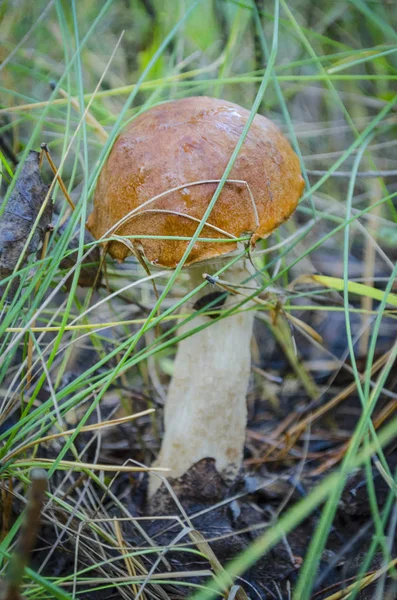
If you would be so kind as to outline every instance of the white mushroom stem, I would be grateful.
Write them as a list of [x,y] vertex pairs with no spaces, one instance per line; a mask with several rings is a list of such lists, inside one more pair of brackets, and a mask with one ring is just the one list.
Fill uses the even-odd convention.
[[[215,458],[217,469],[227,481],[232,481],[237,475],[242,463],[247,418],[246,395],[249,381],[251,360],[250,343],[252,335],[254,312],[251,308],[219,320],[179,342],[174,367],[174,373],[169,389],[164,412],[164,437],[156,465],[170,469],[166,476],[170,478],[178,478],[202,458]],[[225,272],[224,278],[234,284],[242,283],[249,274],[242,260]],[[207,267],[189,269],[192,289],[203,281],[202,274],[209,271]],[[199,316],[179,329],[180,334],[209,322],[209,317]],[[161,486],[161,479],[152,474],[150,478],[149,497]],[[236,304],[243,297],[230,294],[223,306],[223,310]],[[205,295],[213,291],[207,285],[200,294]],[[193,299],[193,303],[199,298],[197,294]]]

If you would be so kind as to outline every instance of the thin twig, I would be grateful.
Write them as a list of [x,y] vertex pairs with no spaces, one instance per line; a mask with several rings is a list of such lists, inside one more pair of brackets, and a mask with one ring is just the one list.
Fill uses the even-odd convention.
[[25,568],[29,562],[31,553],[35,545],[40,524],[40,518],[47,488],[47,474],[41,469],[33,469],[30,474],[31,480],[31,484],[23,523],[21,527],[19,538],[15,552],[10,560],[6,581],[6,591],[4,595],[4,600],[21,600],[20,590]]

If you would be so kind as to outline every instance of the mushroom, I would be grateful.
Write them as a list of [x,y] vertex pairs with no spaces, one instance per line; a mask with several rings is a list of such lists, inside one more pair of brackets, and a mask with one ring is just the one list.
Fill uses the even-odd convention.
[[[141,235],[132,245],[139,243],[146,260],[153,265],[175,269],[185,252],[188,242],[174,239],[148,239],[143,236],[192,237],[210,202],[250,114],[248,110],[227,101],[208,97],[191,97],[155,106],[137,117],[118,137],[100,174],[94,198],[94,208],[86,226],[95,237]],[[179,342],[164,412],[164,435],[157,463],[170,469],[167,478],[178,479],[202,459],[212,459],[225,482],[232,483],[241,468],[247,419],[246,396],[250,373],[250,342],[252,335],[254,310],[244,310],[210,323],[210,317],[199,315],[180,328],[181,335],[204,324],[202,329]],[[192,290],[202,282],[203,273],[215,273],[238,247],[236,239],[249,233],[252,244],[269,234],[288,218],[295,209],[304,187],[298,158],[285,138],[274,124],[263,116],[256,114],[227,181],[200,235],[216,241],[195,243],[184,265]],[[228,282],[237,285],[248,277],[247,260],[239,260],[226,271]],[[113,257],[122,261],[132,252],[131,243],[114,240],[106,247]],[[162,482],[158,477],[150,476],[149,496],[153,495]],[[223,305],[227,311],[237,301],[231,293]],[[206,285],[200,292],[201,296],[209,293]]]

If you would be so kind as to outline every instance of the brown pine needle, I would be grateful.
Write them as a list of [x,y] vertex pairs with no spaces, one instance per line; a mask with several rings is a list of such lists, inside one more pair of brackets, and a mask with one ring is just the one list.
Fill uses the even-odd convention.
[[55,164],[52,159],[47,145],[44,141],[41,145],[41,149],[43,153],[44,153],[51,168],[64,195],[70,207],[75,211],[75,206],[73,202],[70,197],[70,196],[62,179]]
[[[345,443],[340,447],[336,450],[332,450],[329,454],[330,458],[329,458],[318,467],[311,472],[311,475],[314,476],[320,475],[336,464],[342,460],[344,456],[350,445],[350,441]],[[375,430],[379,429],[382,423],[397,410],[397,403],[393,399],[380,413],[373,421],[373,423]]]
[[[88,110],[85,115],[87,123],[88,123],[92,126],[101,142],[105,143],[108,139],[109,135],[103,127],[91,113]],[[81,112],[79,101],[76,97],[70,97],[68,93],[63,89],[59,87],[59,93],[62,97],[66,99],[70,99],[70,102],[74,109],[79,113]]]
[[[331,409],[338,405],[343,400],[349,396],[356,388],[356,382],[354,381],[343,390],[326,403],[324,406],[320,406],[317,410],[311,413],[304,419],[289,429],[288,433],[291,438],[301,434],[307,427],[310,424],[317,420]],[[388,352],[375,361],[371,369],[371,375],[374,375],[386,362],[391,352]],[[364,380],[365,374],[360,375],[360,380]]]
[[300,319],[283,310],[283,314],[294,326],[303,331],[310,337],[320,344],[323,345],[323,339],[321,335],[309,325]]

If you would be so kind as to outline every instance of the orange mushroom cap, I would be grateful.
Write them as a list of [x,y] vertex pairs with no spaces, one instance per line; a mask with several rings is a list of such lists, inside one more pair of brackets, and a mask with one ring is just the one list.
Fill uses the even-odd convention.
[[[153,107],[136,118],[118,137],[100,174],[94,198],[94,209],[87,222],[87,227],[98,240],[103,236],[153,235],[162,236],[192,237],[209,204],[251,112],[237,105],[223,100],[207,97],[190,97]],[[290,216],[296,207],[304,186],[298,158],[286,139],[271,121],[260,115],[256,115],[227,180],[200,235],[201,238],[231,239],[250,233],[253,242],[268,235]],[[166,239],[148,239],[143,237],[139,240],[148,261],[159,266],[174,268],[183,256],[189,242]],[[222,256],[236,249],[238,243],[196,242],[185,264],[189,265]],[[132,250],[121,241],[110,241],[108,251],[115,258],[123,261]]]

